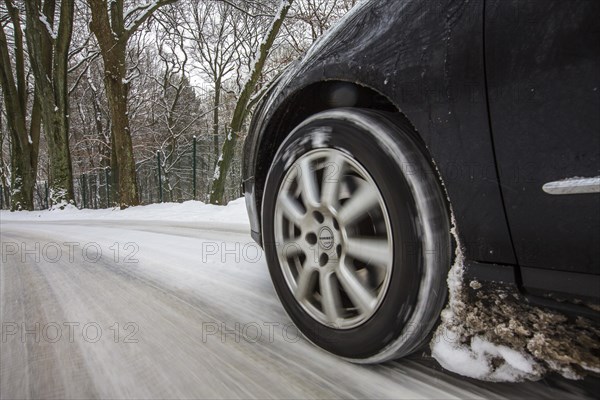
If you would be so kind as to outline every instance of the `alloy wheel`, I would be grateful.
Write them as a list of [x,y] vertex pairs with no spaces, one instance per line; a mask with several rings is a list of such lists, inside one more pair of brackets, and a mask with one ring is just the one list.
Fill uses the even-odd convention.
[[287,284],[295,299],[310,316],[323,325],[338,329],[350,329],[365,323],[377,310],[386,295],[391,277],[394,258],[393,249],[393,239],[388,212],[379,188],[364,167],[348,154],[332,148],[314,150],[297,159],[285,176],[279,189],[274,221],[275,244],[280,265]]

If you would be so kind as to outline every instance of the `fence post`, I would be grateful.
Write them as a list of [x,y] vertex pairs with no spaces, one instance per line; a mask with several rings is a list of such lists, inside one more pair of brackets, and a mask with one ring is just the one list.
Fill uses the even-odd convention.
[[87,188],[86,175],[85,173],[81,175],[81,183],[82,203],[82,207],[83,209],[87,208]]
[[160,150],[157,150],[157,162],[158,174],[159,194],[159,203],[163,203],[163,191],[162,184],[161,165]]
[[45,201],[46,209],[50,209],[49,194],[49,190],[48,181],[45,181]]
[[100,181],[99,176],[97,171],[94,175],[94,188],[93,207],[94,209],[98,209],[99,191],[99,183]]
[[197,140],[196,136],[193,136],[193,200],[196,200],[197,196],[197,162],[196,158],[197,146]]
[[110,194],[109,167],[105,167],[105,178],[106,190],[107,208],[110,208]]
[[148,175],[146,178],[146,185],[148,189],[147,192],[148,194],[149,204],[153,204],[153,187],[151,177]]

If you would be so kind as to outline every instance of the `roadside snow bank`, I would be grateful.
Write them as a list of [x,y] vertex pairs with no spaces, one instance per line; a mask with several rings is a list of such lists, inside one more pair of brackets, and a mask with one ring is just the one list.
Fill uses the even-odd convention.
[[[501,286],[483,289],[479,282],[473,281],[467,286],[463,285],[464,259],[462,249],[457,245],[455,262],[448,276],[449,296],[448,306],[441,314],[441,323],[435,333],[431,343],[432,356],[445,368],[461,375],[482,380],[498,382],[512,382],[540,379],[545,373],[554,371],[570,379],[582,379],[587,372],[600,373],[600,329],[589,320],[582,318],[571,320],[561,314],[529,305],[523,297]],[[458,241],[455,228],[453,234]]]
[[248,225],[249,222],[244,199],[240,198],[231,202],[226,206],[216,206],[197,201],[189,201],[182,203],[164,203],[133,207],[122,210],[118,208],[94,210],[88,209],[80,210],[73,206],[67,206],[64,210],[22,211],[16,212],[0,211],[0,221],[54,221],[77,220],[133,220],[158,221],[215,222],[230,224],[238,224]]

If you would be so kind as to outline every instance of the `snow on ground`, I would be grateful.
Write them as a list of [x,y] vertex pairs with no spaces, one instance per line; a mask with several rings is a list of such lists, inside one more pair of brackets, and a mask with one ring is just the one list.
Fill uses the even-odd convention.
[[[589,372],[600,372],[600,358],[596,355],[600,348],[600,329],[581,318],[574,322],[559,314],[527,305],[524,299],[515,294],[500,290],[490,293],[485,291],[479,282],[463,285],[463,254],[458,245],[455,263],[449,274],[448,281],[450,297],[448,305],[441,315],[442,322],[438,328],[431,343],[432,356],[445,368],[461,375],[482,380],[499,382],[533,380],[541,378],[546,372],[555,371],[568,378],[577,379]],[[210,236],[204,239],[226,241],[229,234],[222,231],[219,226],[239,232],[248,232],[249,226],[244,199],[238,199],[225,206],[215,206],[196,201],[156,204],[125,209],[79,210],[74,207],[68,207],[64,210],[24,212],[0,211],[0,222],[39,221],[43,223],[39,228],[51,226],[53,221],[74,221],[79,224],[83,221],[88,221],[98,229],[105,229],[114,221],[129,221],[139,229],[150,231],[154,229],[167,231],[164,223],[175,222],[182,233],[186,222],[208,229]],[[100,232],[90,229],[85,231],[90,240],[100,241]],[[162,235],[159,242],[152,243],[152,248],[165,248]],[[136,240],[147,234],[136,230]],[[147,265],[156,260],[156,255],[152,255]],[[109,253],[110,245],[107,241],[105,252]],[[199,247],[188,243],[188,248]],[[106,238],[114,239],[112,233]]]
[[84,220],[128,220],[206,222],[216,222],[228,224],[249,225],[244,199],[240,198],[231,202],[226,206],[216,206],[197,201],[189,201],[182,203],[164,203],[133,207],[123,210],[118,208],[93,210],[89,209],[80,210],[73,206],[68,207],[63,210],[58,209],[28,212],[24,211],[18,212],[0,211],[0,221],[30,221],[34,220],[49,221]]
[[[2,221],[0,235],[5,243],[13,242],[29,250],[25,260],[19,252],[8,254],[0,264],[0,313],[5,321],[17,323],[18,333],[40,321],[39,343],[34,335],[9,334],[0,344],[0,398],[146,398],[150,399],[181,398],[233,399],[240,398],[280,398],[481,399],[512,399],[516,398],[569,399],[595,398],[596,391],[565,381],[553,386],[540,382],[528,382],[518,385],[491,384],[462,378],[441,371],[427,361],[416,357],[375,366],[356,365],[332,356],[309,343],[298,334],[277,298],[264,257],[256,258],[254,252],[230,252],[236,245],[252,241],[247,231],[206,228],[220,223],[195,224],[193,229],[181,222],[125,221],[118,223],[85,220],[20,222]],[[50,243],[62,247],[63,256],[56,260],[44,252],[37,259],[31,252],[37,242],[44,249]],[[48,338],[56,324],[62,328],[62,337],[56,342]],[[133,255],[122,246],[133,240],[138,247]],[[100,336],[91,341],[96,333],[94,328],[84,335],[85,326],[101,328]],[[215,244],[222,246],[223,252],[203,251]],[[102,248],[101,258],[95,260],[93,248]],[[213,219],[220,210],[216,209],[203,214]],[[115,243],[122,245],[117,258],[113,251]],[[72,253],[66,243],[80,242]],[[82,251],[87,244],[93,244],[89,253]]]

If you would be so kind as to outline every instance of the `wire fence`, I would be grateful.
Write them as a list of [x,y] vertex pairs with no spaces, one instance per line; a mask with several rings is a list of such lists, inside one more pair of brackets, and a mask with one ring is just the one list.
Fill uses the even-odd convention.
[[[168,154],[160,150],[155,153],[154,157],[136,164],[138,189],[140,201],[142,205],[167,202],[174,202],[179,203],[191,200],[199,200],[207,203],[214,174],[217,157],[211,150],[208,144],[199,142],[195,137],[189,145]],[[83,173],[74,178],[74,187],[75,201],[78,208],[83,209],[92,209],[111,208],[117,203],[119,194],[114,185],[112,172],[110,168],[103,168]],[[241,178],[241,145],[238,145],[235,156],[230,169],[225,191],[225,202],[241,197]],[[34,205],[37,210],[48,209],[52,207],[49,190],[48,181],[38,181],[35,187],[34,194]],[[0,189],[0,209],[10,209],[10,194]]]

